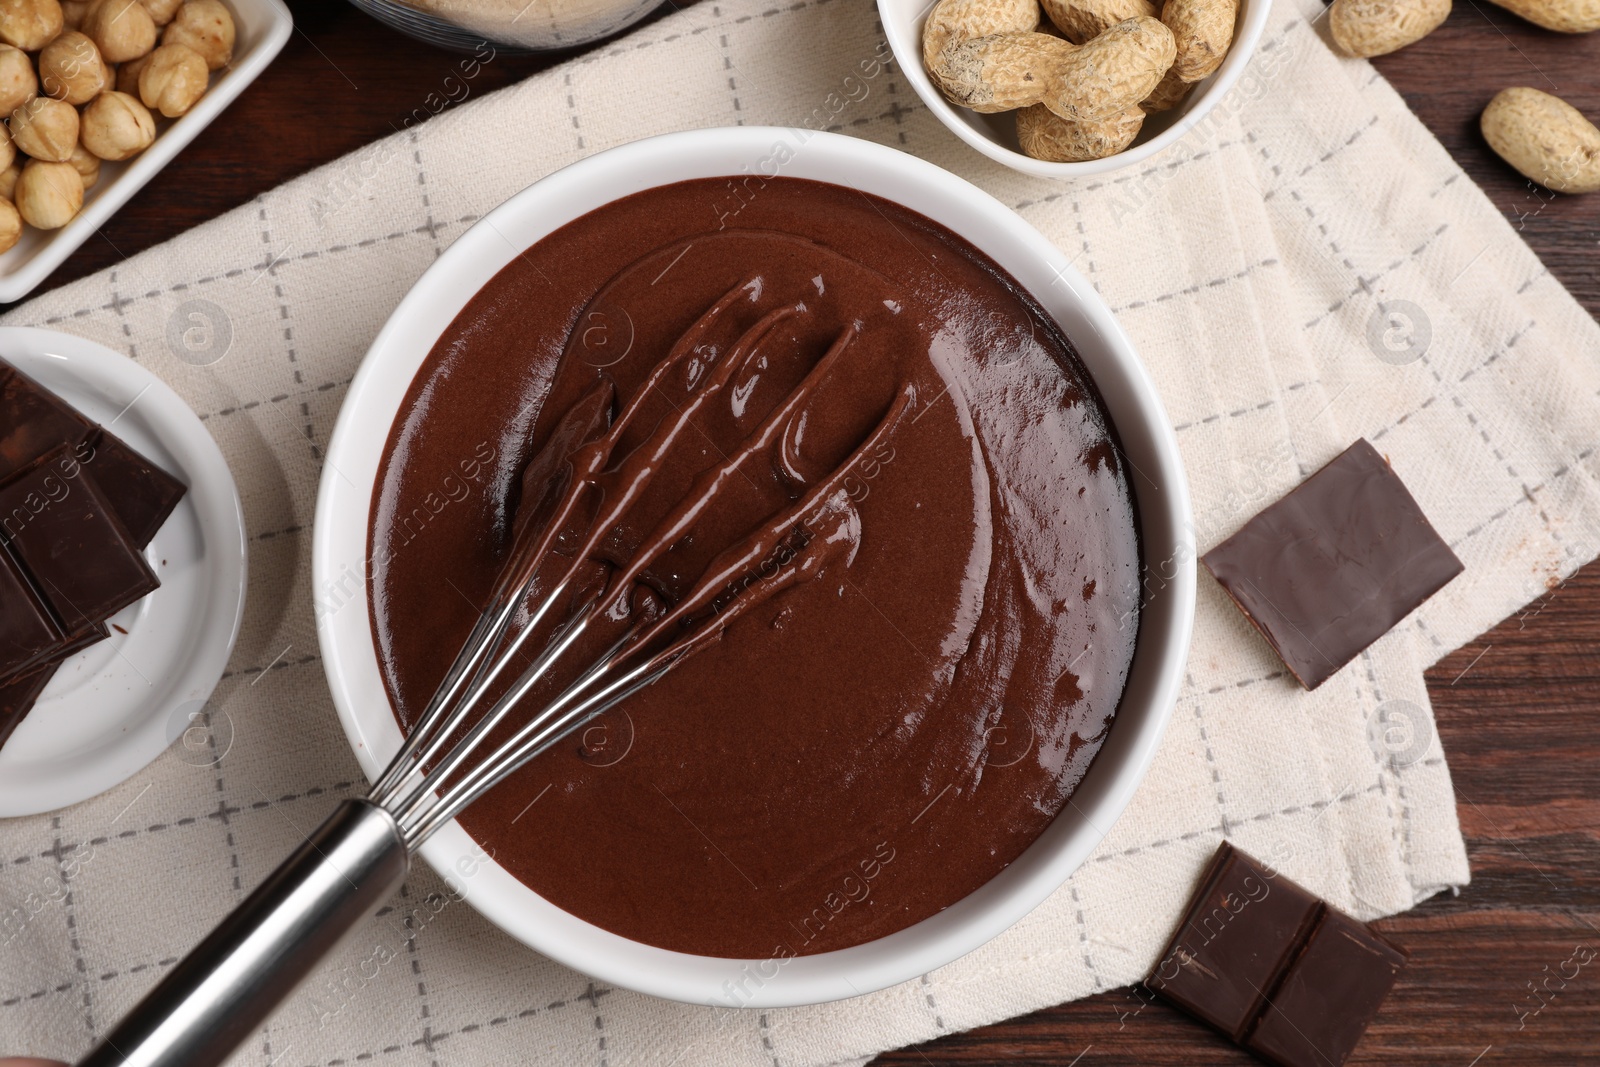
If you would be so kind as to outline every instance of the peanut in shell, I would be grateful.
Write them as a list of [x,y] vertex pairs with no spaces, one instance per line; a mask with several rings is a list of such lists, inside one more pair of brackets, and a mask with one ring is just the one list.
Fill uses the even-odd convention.
[[1025,153],[1033,158],[1056,162],[1077,162],[1103,158],[1122,151],[1137,137],[1146,114],[1139,106],[1132,106],[1105,120],[1075,121],[1060,118],[1041,103],[1019,110],[1017,117],[1017,132],[1020,145]]
[[1499,6],[1527,20],[1552,31],[1573,34],[1592,32],[1600,28],[1600,0],[1490,0]]
[[1239,5],[1238,0],[1166,0],[1160,19],[1173,32],[1178,50],[1173,66],[1182,81],[1193,83],[1210,75],[1220,66],[1232,43]]
[[1451,0],[1334,0],[1329,10],[1329,28],[1336,43],[1348,54],[1360,57],[1372,57],[1391,53],[1423,38],[1445,21],[1451,10]]
[[995,34],[946,45],[929,69],[933,79],[952,102],[980,113],[994,113],[1018,109],[1041,101],[1060,77],[1059,73],[1080,49],[1064,40],[1041,32]]
[[1040,22],[1039,0],[939,0],[930,14],[923,30],[923,49],[925,66],[932,68],[940,52],[949,44],[994,34],[1029,32],[1037,29]]
[[1556,192],[1577,193],[1600,191],[1600,130],[1577,110],[1559,98],[1531,87],[1512,87],[1499,92],[1481,114],[1480,127],[1491,148],[1527,178]]
[[1117,23],[1136,16],[1160,17],[1159,6],[1151,0],[1040,0],[1046,17],[1068,40],[1080,45],[1084,44]]
[[1059,117],[1075,121],[1104,120],[1125,111],[1149,96],[1172,65],[1176,55],[1176,41],[1168,27],[1155,18],[1140,16],[1118,23],[1066,57],[1065,61],[1054,71],[1049,89],[1040,101]]

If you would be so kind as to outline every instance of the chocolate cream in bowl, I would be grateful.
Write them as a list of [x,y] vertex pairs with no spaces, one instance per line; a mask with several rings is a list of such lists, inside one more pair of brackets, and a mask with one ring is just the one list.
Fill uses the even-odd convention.
[[[472,807],[460,822],[510,872],[558,907],[625,937],[692,954],[760,959],[846,948],[898,931],[958,901],[1010,864],[1060,812],[1106,736],[1126,679],[1137,629],[1139,547],[1127,474],[1098,395],[1066,339],[1018,285],[964,241],[917,213],[843,187],[785,177],[763,181],[692,180],[628,196],[561,227],[501,270],[446,330],[411,386],[387,446],[373,501],[371,603],[381,667],[402,724],[416,720],[472,626],[514,544],[549,537],[548,589],[569,575],[561,610],[595,603],[601,617],[582,652],[591,658],[629,634],[672,663],[666,675],[535,760]],[[536,693],[551,697],[573,671]]]

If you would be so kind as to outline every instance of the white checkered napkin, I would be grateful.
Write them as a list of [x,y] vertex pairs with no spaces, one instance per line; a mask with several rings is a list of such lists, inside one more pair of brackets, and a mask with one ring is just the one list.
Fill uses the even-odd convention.
[[[1512,612],[1596,554],[1600,332],[1366,63],[1335,59],[1306,20],[1323,10],[1314,0],[1281,0],[1246,81],[1190,139],[1138,170],[1066,185],[1025,178],[971,153],[927,114],[890,64],[868,0],[807,0],[779,5],[711,1],[332,164],[159,248],[32,302],[8,320],[75,331],[126,351],[174,385],[203,417],[234,466],[252,539],[251,591],[244,636],[218,698],[220,762],[194,767],[173,752],[110,794],[55,815],[0,823],[0,914],[26,918],[0,938],[0,1050],[72,1056],[123,1011],[345,795],[361,788],[317,662],[307,533],[325,444],[345,388],[374,333],[420,272],[479,215],[551,169],[617,143],[668,130],[743,122],[829,126],[930,158],[991,190],[1056,241],[1117,310],[1155,376],[1185,453],[1204,550],[1362,434],[1384,451],[1466,566],[1466,573],[1314,694],[1301,692],[1217,587],[1203,576],[1190,680],[1150,777],[1106,842],[1066,886],[1008,935],[924,979],[849,1002],[805,1009],[720,1013],[608,989],[529,952],[447,897],[425,869],[238,1057],[262,1065],[546,1063],[795,1067],[859,1061],[872,1053],[1128,983],[1150,969],[1201,866],[1224,834],[1362,918],[1392,913],[1469,878],[1447,769],[1435,736],[1421,669]],[[1127,993],[1106,1028],[1135,1024],[1140,1001]]]

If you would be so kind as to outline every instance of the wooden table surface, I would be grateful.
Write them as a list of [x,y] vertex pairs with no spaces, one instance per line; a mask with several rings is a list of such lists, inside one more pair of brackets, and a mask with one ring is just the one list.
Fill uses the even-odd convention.
[[[1378,926],[1410,952],[1413,960],[1352,1062],[1468,1065],[1600,1063],[1600,958],[1563,986],[1552,976],[1580,945],[1600,954],[1600,628],[1600,565],[1595,565],[1436,666],[1428,681],[1459,799],[1474,881],[1458,898],[1436,899]],[[232,208],[275,185],[396,130],[453,68],[456,59],[399,37],[342,3],[293,1],[298,29],[283,54],[243,96],[55,274],[43,289],[92,273]],[[1600,313],[1600,196],[1560,197],[1532,186],[1492,155],[1477,130],[1477,114],[1499,88],[1523,84],[1558,94],[1593,118],[1600,117],[1600,34],[1565,38],[1522,22],[1481,0],[1463,0],[1439,32],[1377,65],[1459,162],[1592,315]],[[1120,990],[883,1056],[884,1067],[942,1064],[1246,1064],[1255,1062],[1178,1013],[1131,990]],[[471,82],[471,97],[544,69],[553,59],[497,57]]]

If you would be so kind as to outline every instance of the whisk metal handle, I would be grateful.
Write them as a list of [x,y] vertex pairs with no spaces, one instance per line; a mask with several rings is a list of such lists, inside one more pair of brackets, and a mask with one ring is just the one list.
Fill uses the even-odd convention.
[[355,925],[378,909],[399,888],[409,869],[409,855],[393,815],[367,800],[348,800],[171,972],[79,1063],[79,1067],[211,1067],[222,1064],[265,1020]]

